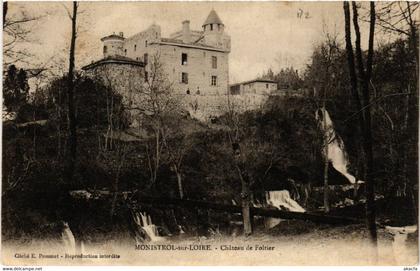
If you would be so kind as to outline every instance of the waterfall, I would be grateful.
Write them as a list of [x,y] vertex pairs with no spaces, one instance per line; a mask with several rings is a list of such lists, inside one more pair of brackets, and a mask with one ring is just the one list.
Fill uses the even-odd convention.
[[[287,211],[300,212],[305,212],[305,209],[301,207],[298,203],[291,198],[290,195],[289,191],[285,190],[281,190],[279,191],[267,191],[266,194],[266,201],[268,205],[275,207],[281,210],[282,210],[286,209]],[[265,224],[267,228],[271,228],[279,224],[279,223],[284,220],[277,218],[268,218],[265,220]]]
[[[344,144],[340,136],[336,133],[331,119],[327,110],[323,108],[316,111],[315,117],[328,140],[328,160],[332,162],[333,167],[347,178],[349,182],[353,184],[356,182],[356,178],[348,172],[348,167],[349,163],[347,154],[345,150]],[[325,119],[323,116],[323,112],[325,112]]]
[[66,222],[64,222],[64,227],[61,236],[62,241],[64,245],[66,252],[72,254],[76,253],[76,245],[74,236],[72,232],[69,227],[68,223]]
[[85,254],[86,252],[85,246],[83,241],[81,241],[80,245],[80,249],[82,254]]
[[266,195],[267,203],[272,206],[276,207],[280,209],[286,209],[287,211],[300,212],[305,212],[305,209],[301,207],[298,203],[291,198],[288,190],[282,190],[280,191],[270,191],[266,192]]
[[163,240],[164,238],[159,236],[158,230],[156,226],[152,222],[152,220],[150,216],[145,212],[139,212],[133,211],[133,217],[135,224],[136,222],[137,227],[141,228],[147,236],[152,242],[157,241]]

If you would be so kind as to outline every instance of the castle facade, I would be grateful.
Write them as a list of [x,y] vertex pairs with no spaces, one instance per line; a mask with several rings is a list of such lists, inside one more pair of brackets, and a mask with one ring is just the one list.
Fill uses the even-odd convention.
[[[153,24],[145,30],[134,35],[126,38],[123,33],[109,35],[102,38],[103,58],[87,65],[82,68],[86,73],[100,78],[123,96],[124,100],[130,104],[135,91],[148,81],[153,72],[152,64],[157,58],[162,68],[164,77],[170,82],[172,91],[181,99],[183,107],[195,118],[206,121],[227,111],[228,103],[236,103],[242,111],[259,108],[265,102],[267,94],[276,88],[274,82],[261,82],[253,80],[244,84],[229,86],[229,55],[231,48],[231,38],[225,31],[225,25],[213,9],[202,25],[202,30],[191,30],[189,20],[183,21],[180,30],[167,37],[162,37],[160,25]],[[252,85],[253,92],[246,90]],[[258,87],[258,93],[253,89]]]

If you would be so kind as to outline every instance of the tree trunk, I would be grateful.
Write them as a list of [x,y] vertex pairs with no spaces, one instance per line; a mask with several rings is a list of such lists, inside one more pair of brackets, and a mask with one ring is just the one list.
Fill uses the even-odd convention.
[[4,28],[6,20],[6,18],[8,10],[8,2],[4,1],[3,4],[3,28]]
[[244,231],[244,236],[248,236],[252,234],[252,217],[250,209],[250,194],[248,182],[245,179],[239,166],[240,165],[236,165],[236,166],[241,183],[241,200],[242,212]]
[[252,233],[252,224],[251,213],[249,203],[249,197],[244,196],[242,200],[242,211],[244,227],[244,235],[247,236],[251,235]]
[[69,65],[68,80],[67,84],[68,104],[68,111],[69,133],[69,139],[68,137],[69,145],[69,156],[67,161],[68,165],[67,168],[67,180],[72,183],[75,168],[76,158],[77,142],[76,127],[76,123],[74,103],[74,78],[75,56],[76,28],[77,12],[78,4],[75,0],[73,3],[73,14],[71,18],[72,24],[72,30],[70,50]]
[[[363,93],[362,105],[364,109],[363,113],[364,117],[363,118],[364,124],[362,129],[363,133],[363,144],[365,156],[365,162],[366,174],[365,178],[366,184],[366,196],[367,200],[366,209],[367,226],[370,234],[370,239],[372,244],[376,249],[377,243],[376,214],[374,196],[375,179],[373,169],[373,147],[372,140],[371,117],[371,111],[369,106],[370,100],[369,84],[371,75],[373,54],[373,44],[375,20],[375,6],[374,2],[370,2],[370,21],[369,44],[366,74],[364,68],[362,55],[360,35],[360,30],[358,22],[358,13],[356,4],[352,1],[353,13],[353,20],[356,37],[356,57],[358,65],[359,75],[362,87],[362,95]],[[375,253],[377,256],[377,249]]]
[[[413,141],[415,142],[416,146],[415,150],[413,150],[415,154],[413,158],[409,156],[409,159],[414,159],[418,160],[418,133],[418,126],[419,114],[418,110],[419,92],[419,64],[418,41],[418,28],[414,19],[413,21],[413,15],[410,2],[406,2],[408,14],[410,25],[410,34],[409,41],[416,60],[416,70],[414,75],[415,81],[415,88],[409,88],[409,92],[413,92],[414,97],[410,96],[409,104],[408,109],[409,114],[408,117],[409,137],[414,136]],[[418,226],[418,198],[414,195],[418,195],[418,189],[416,192],[415,186],[417,183],[417,178],[414,178],[414,183],[410,181],[411,174],[405,177],[409,180],[409,193],[410,193],[414,208],[416,220]],[[415,176],[419,175],[417,170]]]
[[183,199],[184,197],[184,195],[182,183],[182,178],[181,174],[178,169],[176,169],[176,173],[178,185],[178,188],[180,199]]
[[328,174],[329,161],[328,158],[328,144],[330,139],[329,138],[329,134],[327,130],[326,119],[325,96],[324,98],[323,116],[324,130],[324,160],[324,199],[324,212],[327,213],[330,211],[329,200],[329,193]]

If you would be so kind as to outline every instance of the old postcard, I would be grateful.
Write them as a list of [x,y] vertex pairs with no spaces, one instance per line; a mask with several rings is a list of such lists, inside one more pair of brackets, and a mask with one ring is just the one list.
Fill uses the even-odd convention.
[[245,266],[384,265],[418,268],[418,154],[419,2],[149,2],[23,2],[3,1],[2,160],[1,256],[3,265],[22,266],[74,265],[183,266],[241,265]]

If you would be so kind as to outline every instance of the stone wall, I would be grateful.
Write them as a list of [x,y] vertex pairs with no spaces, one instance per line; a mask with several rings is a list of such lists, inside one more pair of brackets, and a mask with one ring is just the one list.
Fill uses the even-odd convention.
[[161,41],[161,30],[160,26],[156,25],[152,25],[144,31],[138,33],[133,36],[126,39],[124,43],[124,55],[128,57],[133,59],[142,61],[145,53],[151,54],[150,47],[153,47],[152,44]]
[[[118,39],[107,39],[103,44],[103,54],[104,58],[108,57],[109,56],[123,55],[123,41]],[[106,52],[105,49],[105,45],[106,47]]]
[[262,109],[265,104],[271,95],[248,94],[246,95],[183,95],[182,99],[183,101],[183,107],[186,108],[192,117],[205,122],[210,121],[212,118],[220,116],[226,113],[230,110],[240,113]]
[[[140,66],[135,65],[125,64],[107,63],[91,68],[93,69],[86,70],[86,75],[100,80],[107,86],[111,88],[123,97],[123,103],[126,108],[131,108],[137,102],[139,98],[138,94],[142,87],[144,83],[144,68]],[[138,113],[134,110],[129,110],[132,116],[131,120],[132,119],[136,119],[134,115]]]
[[240,93],[242,94],[253,94],[268,95],[277,90],[277,85],[276,83],[258,82],[254,82],[247,84],[243,85],[243,92]]
[[[204,50],[193,48],[188,48],[166,45],[162,45],[159,47],[161,60],[170,81],[173,83],[174,89],[178,94],[187,94],[188,91],[190,94],[211,95],[223,95],[227,93],[228,85],[228,54],[221,52]],[[188,74],[188,83],[186,84],[181,82],[182,74],[183,72]],[[182,65],[181,60],[182,53],[187,54],[187,61],[186,65]],[[217,58],[217,68],[212,68],[212,58],[213,56]],[[217,76],[217,82],[216,86],[211,85],[211,80],[212,76]]]
[[[154,55],[159,55],[159,60],[163,65],[164,69],[169,81],[173,83],[173,87],[176,94],[187,94],[188,90],[192,95],[197,93],[209,95],[223,95],[227,93],[228,87],[228,52],[224,52],[203,47],[198,44],[194,47],[183,44],[169,44],[162,42],[160,28],[158,25],[153,25],[146,30],[126,39],[124,46],[124,50],[126,50],[126,56],[133,59],[146,62],[144,58],[146,53],[148,57],[147,62],[150,62]],[[182,83],[181,78],[183,72],[188,74],[188,84]],[[212,68],[212,56],[217,57],[217,68]],[[182,53],[187,54],[187,61],[186,65],[182,65]],[[212,76],[217,76],[217,82],[216,86],[212,86],[211,81]],[[145,70],[150,73],[150,66],[146,64]]]

